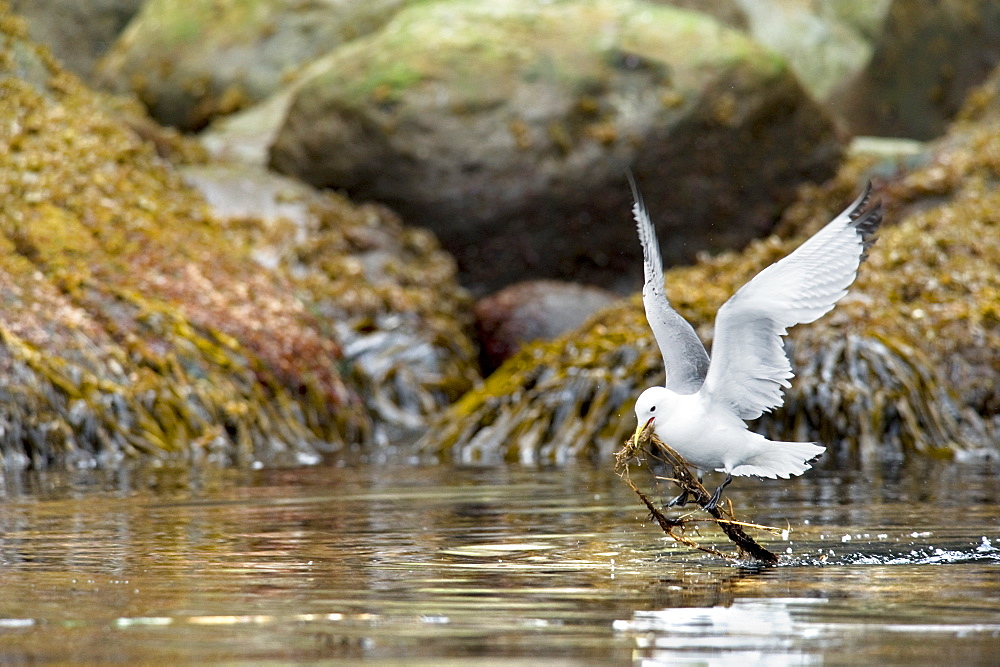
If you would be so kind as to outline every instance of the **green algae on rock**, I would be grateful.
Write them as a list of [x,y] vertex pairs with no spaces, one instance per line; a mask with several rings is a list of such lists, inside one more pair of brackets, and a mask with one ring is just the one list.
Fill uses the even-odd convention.
[[137,94],[159,122],[188,130],[200,129],[215,116],[230,114],[267,97],[298,74],[299,68],[339,45],[376,30],[409,0],[371,0],[344,2],[300,2],[288,0],[153,0],[146,2],[98,67],[98,78],[112,90]]
[[[958,123],[933,147],[931,159],[913,171],[901,173],[879,187],[888,220],[851,290],[830,314],[810,326],[793,328],[788,339],[796,375],[782,408],[760,419],[755,427],[772,438],[815,439],[830,447],[832,457],[868,461],[897,459],[920,453],[947,456],[966,449],[994,450],[1000,423],[1000,272],[1000,114],[969,113],[977,122]],[[635,425],[631,406],[641,389],[663,380],[662,363],[643,315],[640,299],[596,315],[588,324],[561,339],[524,350],[456,404],[431,431],[423,446],[459,460],[509,459],[557,461],[583,453],[608,457]],[[788,253],[802,237],[830,219],[850,199],[870,162],[847,161],[837,178],[822,187],[806,188],[782,227],[793,239],[773,237],[755,242],[740,254],[730,252],[666,273],[667,292],[675,308],[691,321],[707,343],[713,314],[730,295],[758,271]]]

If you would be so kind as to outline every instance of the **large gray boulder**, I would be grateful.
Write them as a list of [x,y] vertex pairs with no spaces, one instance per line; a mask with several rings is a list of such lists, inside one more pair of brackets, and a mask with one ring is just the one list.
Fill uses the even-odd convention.
[[256,0],[252,3],[242,0],[149,0],[99,66],[99,82],[114,91],[137,93],[159,122],[188,130],[201,128],[215,116],[231,113],[260,101],[294,78],[300,67],[337,46],[377,29],[408,0]]
[[523,0],[488,2],[441,2],[422,4],[402,11],[379,32],[347,44],[313,66],[321,72],[299,86],[271,151],[271,165],[314,184],[346,190],[353,198],[385,201],[409,223],[431,228],[457,258],[466,283],[485,290],[530,277],[561,277],[613,286],[634,286],[641,262],[628,212],[631,204],[624,171],[631,166],[660,225],[666,262],[691,261],[698,250],[738,246],[767,232],[800,183],[830,176],[840,155],[840,145],[826,114],[814,104],[781,58],[704,15],[630,0],[536,3]]

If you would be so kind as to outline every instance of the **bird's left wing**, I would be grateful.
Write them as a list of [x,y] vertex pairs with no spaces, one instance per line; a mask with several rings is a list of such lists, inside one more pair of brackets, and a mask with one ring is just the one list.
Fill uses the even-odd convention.
[[678,394],[693,394],[701,388],[709,368],[709,359],[706,349],[689,322],[672,308],[666,296],[660,251],[654,228],[645,207],[631,173],[627,173],[634,197],[633,213],[643,250],[644,272],[643,300],[646,317],[660,349],[666,369],[666,387]]
[[791,326],[814,321],[831,310],[837,301],[845,295],[881,221],[881,204],[872,200],[870,183],[863,193],[844,211],[789,255],[763,270],[733,295],[720,309],[716,317],[711,365],[701,391],[714,403],[725,406],[743,419],[753,419],[783,403],[782,389],[790,385],[789,380],[793,375],[781,338]]

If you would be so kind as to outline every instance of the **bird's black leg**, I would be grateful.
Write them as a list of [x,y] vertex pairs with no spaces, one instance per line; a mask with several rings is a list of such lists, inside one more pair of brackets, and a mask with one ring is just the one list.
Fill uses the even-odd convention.
[[[690,493],[685,489],[677,496],[667,503],[666,507],[684,506],[690,502]],[[702,484],[702,477],[699,473],[698,479],[698,483]]]
[[721,498],[722,493],[725,487],[732,482],[732,476],[729,473],[723,483],[720,485],[712,495],[708,503],[702,508],[710,512],[716,509]]
[[685,489],[683,492],[671,500],[667,503],[667,507],[684,506],[689,502],[689,494]]

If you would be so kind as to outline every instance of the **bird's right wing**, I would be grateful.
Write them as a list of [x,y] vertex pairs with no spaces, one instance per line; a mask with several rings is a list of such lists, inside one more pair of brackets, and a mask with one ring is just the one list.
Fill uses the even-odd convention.
[[691,325],[671,307],[665,293],[661,254],[654,229],[631,173],[627,173],[635,202],[632,209],[643,250],[644,272],[643,300],[646,317],[660,349],[666,369],[666,387],[675,393],[691,395],[700,389],[708,372],[709,358],[707,351]]

